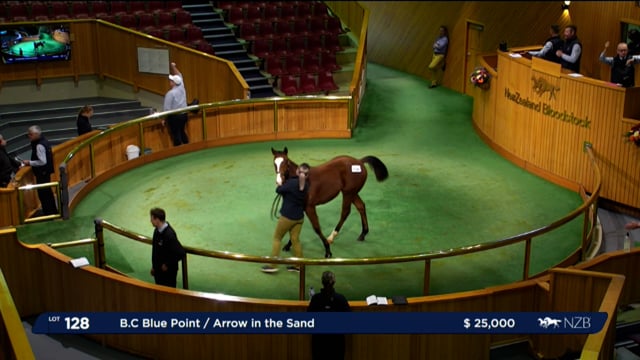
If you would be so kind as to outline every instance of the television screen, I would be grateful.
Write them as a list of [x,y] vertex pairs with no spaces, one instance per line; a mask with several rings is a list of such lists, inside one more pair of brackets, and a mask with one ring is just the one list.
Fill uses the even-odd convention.
[[70,60],[70,37],[69,26],[65,24],[27,24],[25,25],[3,26],[0,29],[1,52],[3,63],[8,64],[17,63],[47,61],[62,60]]

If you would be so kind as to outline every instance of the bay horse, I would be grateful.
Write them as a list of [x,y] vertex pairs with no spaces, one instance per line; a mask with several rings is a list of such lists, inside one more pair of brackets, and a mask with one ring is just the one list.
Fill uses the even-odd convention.
[[[384,163],[378,158],[374,156],[366,156],[361,159],[343,155],[334,158],[318,166],[311,166],[308,179],[309,187],[305,205],[305,212],[310,221],[315,232],[321,239],[325,249],[325,259],[332,256],[330,246],[341,229],[351,210],[351,203],[355,206],[361,217],[362,230],[357,240],[364,241],[369,230],[365,204],[358,194],[365,184],[367,177],[367,172],[365,164],[369,164],[374,171],[376,178],[379,182],[388,178],[388,171]],[[342,193],[342,209],[339,221],[329,237],[325,237],[321,230],[316,210],[316,206],[327,203],[335,198],[340,193]],[[294,176],[298,165],[288,158],[288,150],[286,146],[281,152],[271,148],[274,159],[274,164],[276,175],[276,182],[279,186],[288,178]],[[282,249],[288,251],[291,245],[291,241]]]

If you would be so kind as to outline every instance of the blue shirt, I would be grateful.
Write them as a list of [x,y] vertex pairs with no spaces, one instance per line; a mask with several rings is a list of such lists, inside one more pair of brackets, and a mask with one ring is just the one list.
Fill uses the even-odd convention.
[[439,36],[435,41],[433,45],[433,49],[434,53],[439,54],[443,54],[443,55],[447,53],[448,45],[448,37],[446,36]]

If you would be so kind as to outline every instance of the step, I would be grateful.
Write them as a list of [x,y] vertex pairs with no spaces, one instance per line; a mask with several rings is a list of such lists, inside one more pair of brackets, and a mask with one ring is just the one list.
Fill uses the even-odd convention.
[[237,39],[234,35],[229,33],[213,34],[206,34],[206,36],[203,32],[203,37],[209,42],[213,44],[234,44],[241,45]]
[[202,29],[206,28],[207,29],[218,29],[227,31],[231,31],[225,24],[222,20],[214,19],[195,18],[195,20],[192,16],[192,23]]
[[[77,137],[77,130],[76,125],[77,113],[70,115],[48,116],[46,117],[17,120],[13,121],[10,126],[3,130],[3,135],[7,141],[7,151],[14,152],[29,146],[29,141],[25,135],[29,126],[34,125],[39,125],[47,138],[52,137],[49,135],[58,133],[63,129],[72,129],[70,137]],[[116,111],[108,111],[104,112],[94,111],[94,115],[90,121],[94,128],[104,128],[122,122],[142,117],[150,114],[151,109],[146,107],[142,107],[135,109],[123,109]]]
[[[40,102],[36,104],[16,104],[0,106],[0,119],[3,123],[12,119],[17,119],[34,116],[37,116],[38,112],[45,112],[49,115],[54,115],[62,113],[72,113],[77,114],[81,107],[87,104],[93,105],[95,111],[100,111],[105,108],[111,107],[126,108],[136,108],[140,106],[140,102],[136,100],[101,98],[81,98],[68,101],[50,101]],[[29,107],[26,110],[25,106]]]
[[213,6],[207,3],[192,4],[184,3],[183,2],[182,8],[187,11],[191,13],[214,13],[213,8]]
[[216,48],[214,46],[215,55],[224,58],[224,59],[231,60],[235,63],[235,60],[244,60],[247,56],[246,52],[241,50],[226,50],[220,51]]
[[246,55],[245,58],[233,60],[234,65],[238,68],[240,67],[245,68],[250,67],[254,67],[257,69],[255,62],[255,60],[250,58]]
[[335,53],[336,57],[336,60],[338,64],[349,63],[355,63],[357,56],[357,48],[351,47],[350,48],[346,48],[342,51],[338,52]]

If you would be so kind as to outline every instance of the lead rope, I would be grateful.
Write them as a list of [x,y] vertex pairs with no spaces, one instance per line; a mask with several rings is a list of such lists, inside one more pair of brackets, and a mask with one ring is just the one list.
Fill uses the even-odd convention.
[[282,195],[277,193],[272,204],[271,213],[270,211],[271,218],[272,220],[276,220],[279,218],[278,209],[280,205],[280,203],[282,199]]

